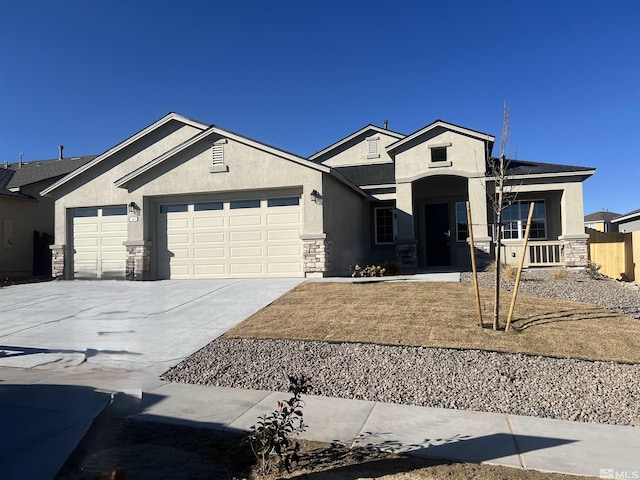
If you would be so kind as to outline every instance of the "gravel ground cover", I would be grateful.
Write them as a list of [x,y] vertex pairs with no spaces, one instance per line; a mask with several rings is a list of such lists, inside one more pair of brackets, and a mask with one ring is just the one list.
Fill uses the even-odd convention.
[[[315,388],[312,393],[319,395],[434,407],[506,413],[577,421],[640,426],[640,365],[543,357],[482,351],[366,344],[271,340],[226,339],[219,338],[166,373],[163,378],[169,381],[251,389],[286,390],[287,374],[304,374],[312,377]],[[611,280],[594,280],[582,273],[569,272],[565,278],[556,278],[550,271],[526,272],[520,291],[530,294],[590,303],[640,319],[640,292],[636,287]],[[491,286],[493,274],[483,271],[478,279],[481,284]],[[472,276],[465,274],[462,281],[470,281]]]

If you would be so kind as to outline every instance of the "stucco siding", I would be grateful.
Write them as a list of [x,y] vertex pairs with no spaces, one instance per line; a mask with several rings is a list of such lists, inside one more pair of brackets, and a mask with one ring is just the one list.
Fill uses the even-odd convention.
[[[373,164],[380,163],[392,163],[392,159],[385,150],[387,146],[398,141],[397,136],[393,136],[373,131],[370,131],[347,142],[339,147],[316,159],[325,165],[334,167]],[[374,155],[369,155],[369,145],[367,137],[378,137],[377,150],[378,158]]]
[[370,251],[370,216],[369,203],[364,197],[331,176],[327,175],[324,179],[323,186],[323,204],[325,232],[331,248],[330,269],[333,274],[340,275],[348,274],[349,268],[356,264],[367,262]]
[[[441,128],[435,129],[407,143],[395,156],[396,168],[396,179],[399,183],[416,180],[424,176],[435,175],[458,175],[468,177],[476,177],[484,175],[486,153],[484,141]],[[447,161],[440,165],[431,163],[431,147],[451,144],[447,147]]]

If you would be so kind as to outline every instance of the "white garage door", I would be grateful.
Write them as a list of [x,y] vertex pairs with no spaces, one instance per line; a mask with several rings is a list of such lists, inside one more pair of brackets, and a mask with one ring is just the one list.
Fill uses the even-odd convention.
[[75,209],[73,215],[74,279],[94,279],[98,278],[107,279],[111,278],[124,279],[126,263],[126,249],[123,244],[127,239],[127,206],[115,207],[89,208]]
[[161,278],[262,277],[267,276],[298,277],[303,275],[302,258],[300,197],[281,198],[251,199],[170,204],[160,206],[158,238],[158,273]]

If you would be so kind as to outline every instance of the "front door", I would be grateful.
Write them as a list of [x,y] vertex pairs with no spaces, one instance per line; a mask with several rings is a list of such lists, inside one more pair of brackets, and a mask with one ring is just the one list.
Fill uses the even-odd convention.
[[426,245],[426,263],[428,267],[437,266],[448,266],[451,264],[450,259],[450,235],[449,212],[449,207],[448,203],[439,203],[425,205]]

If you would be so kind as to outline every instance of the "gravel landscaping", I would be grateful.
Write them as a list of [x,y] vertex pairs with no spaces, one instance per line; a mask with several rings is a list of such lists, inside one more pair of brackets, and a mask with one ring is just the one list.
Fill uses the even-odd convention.
[[[482,351],[366,344],[272,340],[220,339],[216,340],[167,372],[163,378],[168,381],[264,390],[286,390],[288,374],[304,374],[313,377],[313,394],[327,396],[436,407],[505,413],[578,421],[640,426],[640,365],[543,357]],[[613,280],[592,280],[583,273],[569,272],[566,278],[558,279],[549,271],[525,272],[521,292],[594,304],[640,319],[640,292],[636,286],[621,284]],[[494,278],[490,272],[480,274],[480,284],[490,285]],[[462,281],[469,281],[471,276],[464,273]]]

